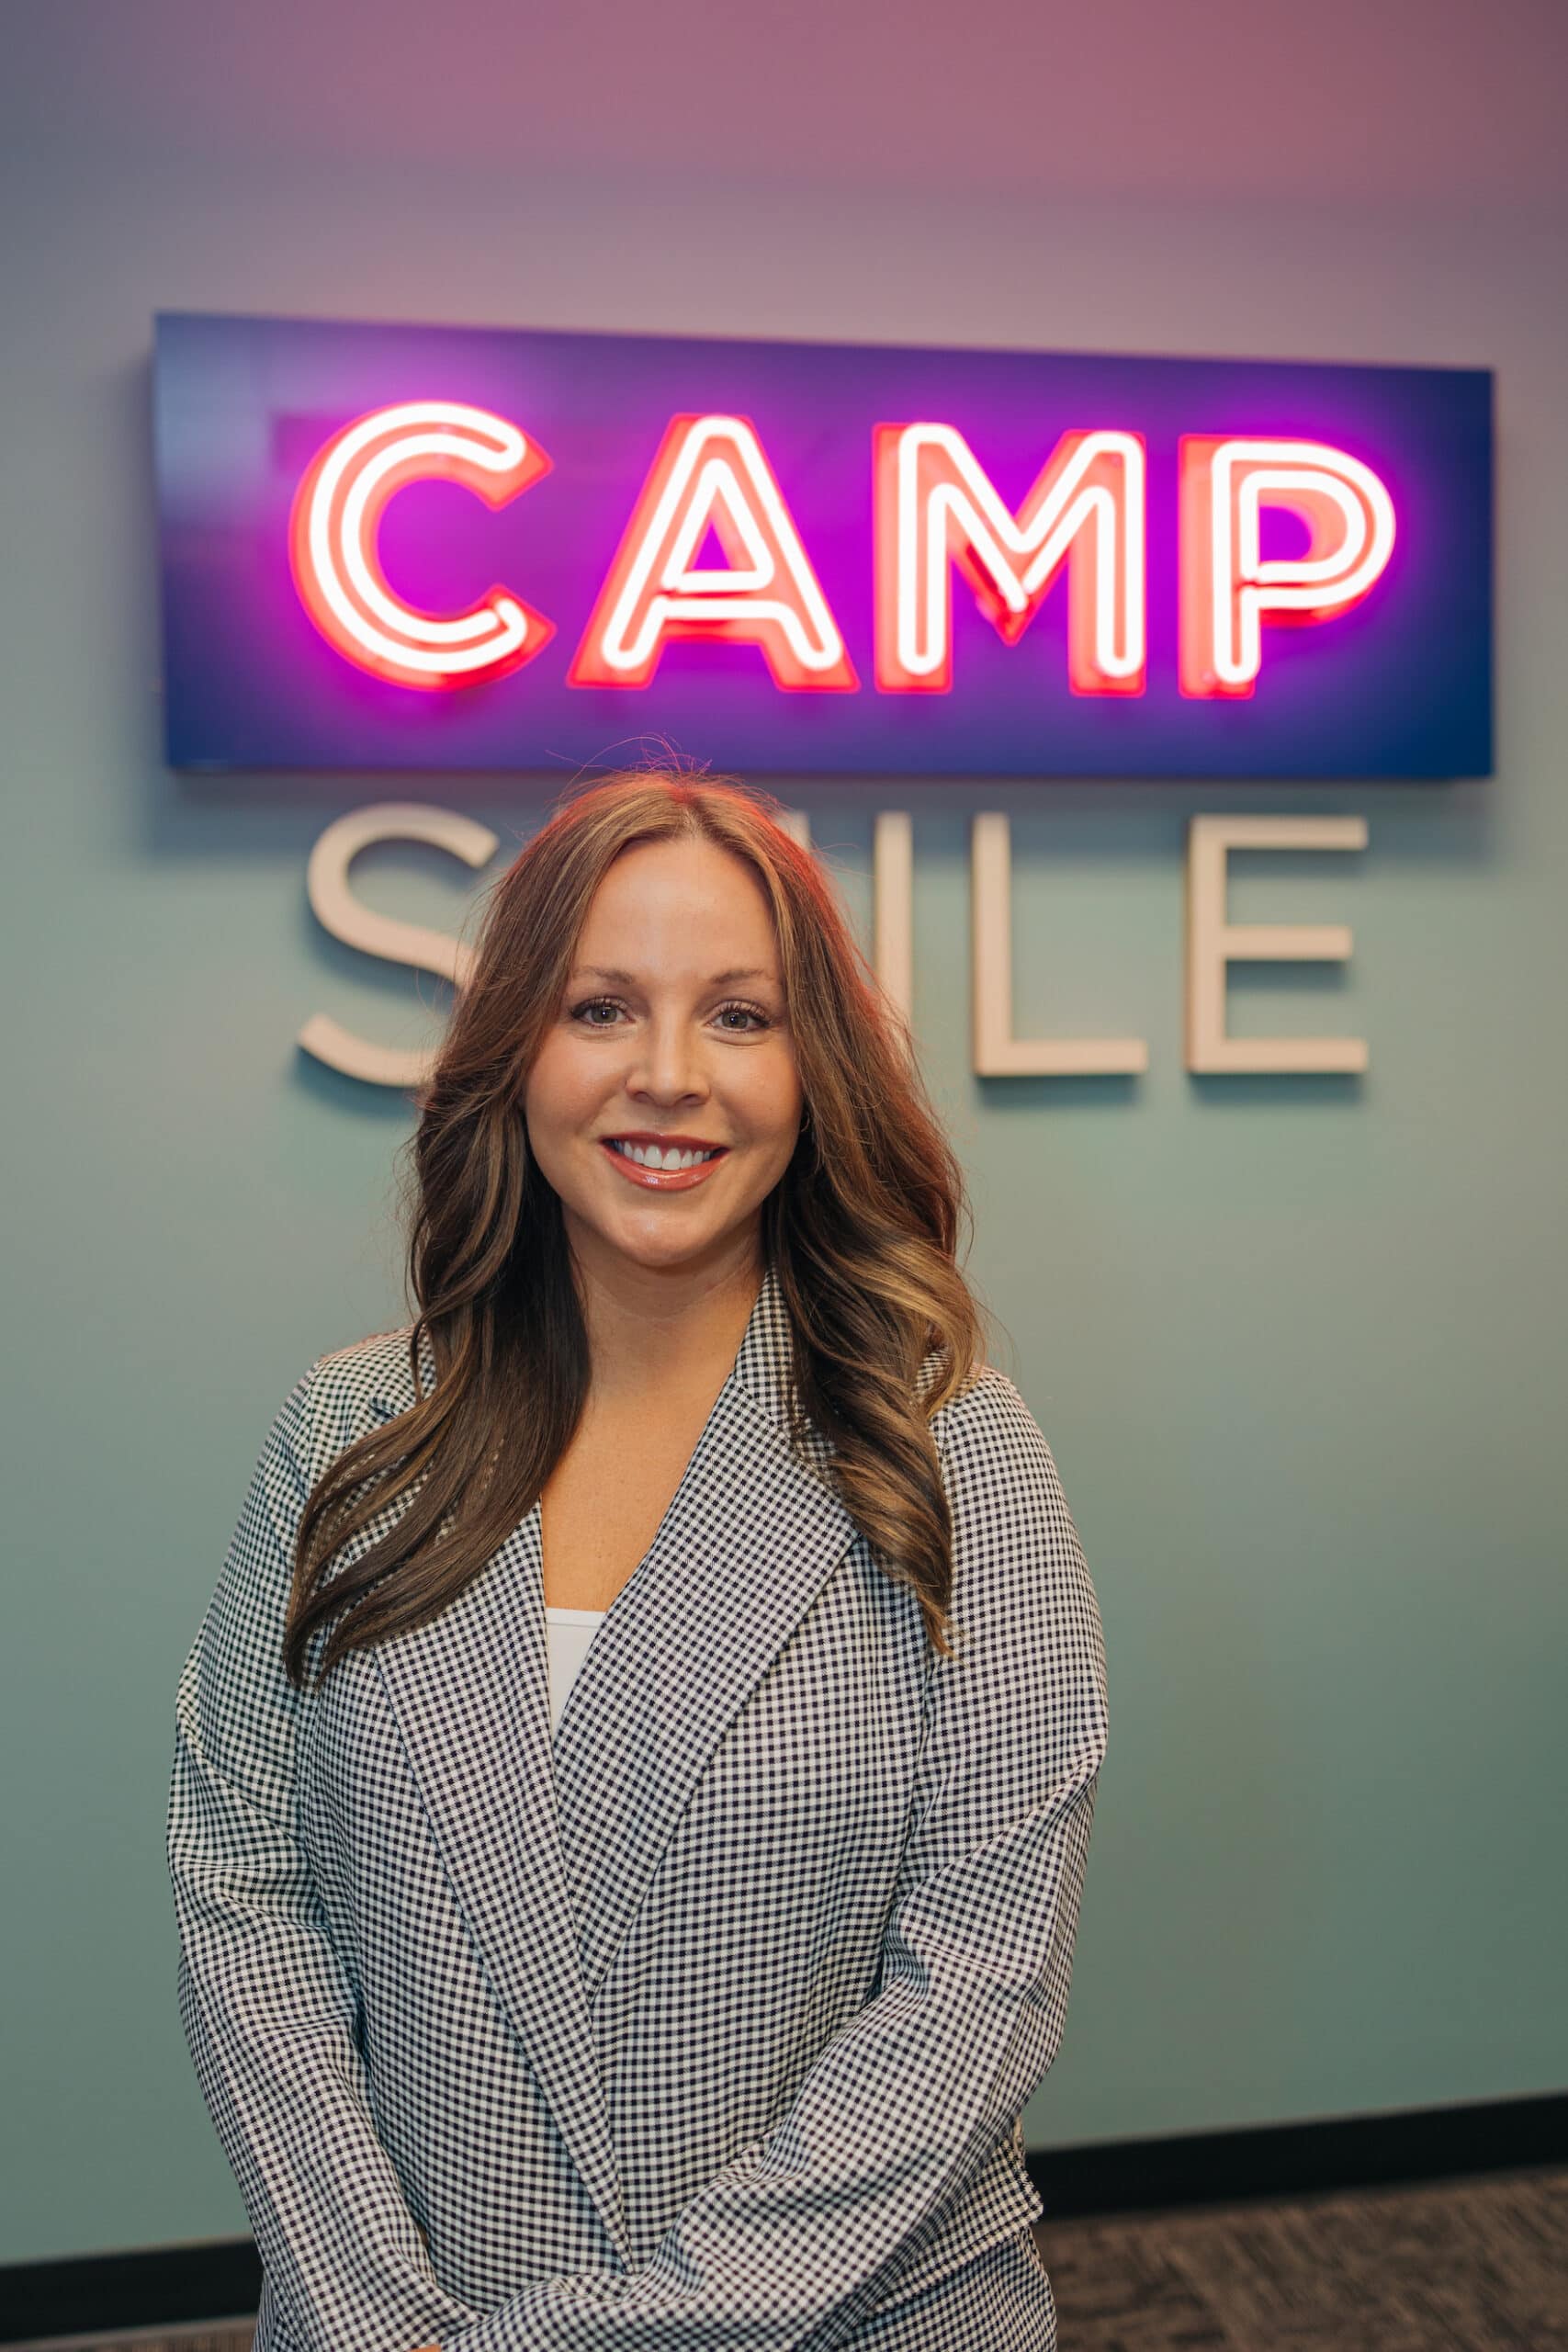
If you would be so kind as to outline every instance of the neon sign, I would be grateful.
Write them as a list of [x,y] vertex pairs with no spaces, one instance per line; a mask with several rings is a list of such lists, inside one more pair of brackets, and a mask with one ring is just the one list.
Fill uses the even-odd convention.
[[158,322],[157,406],[170,761],[175,765],[547,769],[617,755],[640,733],[749,773],[1406,776],[1490,772],[1491,378],[1487,373],[404,328],[180,316]]

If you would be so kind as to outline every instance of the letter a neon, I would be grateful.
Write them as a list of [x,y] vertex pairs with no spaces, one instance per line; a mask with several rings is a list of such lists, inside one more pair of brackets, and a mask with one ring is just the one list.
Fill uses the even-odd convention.
[[[682,414],[671,419],[567,677],[573,686],[644,687],[651,680],[665,641],[680,638],[759,646],[777,687],[789,691],[853,691],[860,682],[750,421],[738,416]],[[726,569],[694,568],[710,527],[728,561]]]

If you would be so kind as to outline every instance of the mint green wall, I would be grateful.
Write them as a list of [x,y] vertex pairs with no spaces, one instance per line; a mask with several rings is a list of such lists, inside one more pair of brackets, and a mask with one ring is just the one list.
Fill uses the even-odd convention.
[[[1065,2050],[1028,2120],[1040,2145],[1483,2099],[1568,2084],[1564,1995],[1564,1170],[1568,469],[1562,453],[1564,203],[1533,185],[1414,201],[1403,182],[1354,206],[1228,189],[1210,153],[1183,186],[1087,199],[1072,187],[871,190],[790,152],[759,190],[694,143],[646,188],[591,153],[588,85],[576,165],[426,155],[394,168],[366,125],[334,163],[319,122],[236,141],[109,104],[104,69],[65,54],[85,17],[39,10],[7,35],[13,103],[50,97],[6,131],[0,384],[0,659],[6,797],[7,1502],[3,1705],[5,2135],[0,2261],[225,2236],[244,2222],[180,2036],[163,1841],[175,1686],[271,1413],[312,1356],[403,1317],[393,1187],[405,1105],[306,1064],[290,1040],[315,1009],[397,1044],[432,1035],[441,993],[324,939],[303,899],[307,850],[330,816],[383,797],[444,799],[521,840],[544,793],[497,778],[175,778],[161,766],[147,362],[152,311],[174,308],[1495,366],[1500,424],[1499,773],[1487,783],[1362,787],[1071,785],[793,789],[864,920],[873,809],[916,811],[917,1029],[974,1182],[976,1275],[1010,1336],[1000,1351],[1048,1432],[1097,1581],[1109,1640],[1112,1713]],[[1367,1079],[1190,1079],[1180,1066],[1181,857],[1187,816],[1232,808],[1365,814],[1367,853],[1235,859],[1234,919],[1350,923],[1354,963],[1233,980],[1234,1027],[1352,1031],[1371,1041]],[[1019,1030],[1145,1035],[1146,1080],[976,1081],[967,1072],[965,814],[979,806],[1013,815]],[[457,927],[476,883],[432,852],[379,850],[361,888],[387,910]]]

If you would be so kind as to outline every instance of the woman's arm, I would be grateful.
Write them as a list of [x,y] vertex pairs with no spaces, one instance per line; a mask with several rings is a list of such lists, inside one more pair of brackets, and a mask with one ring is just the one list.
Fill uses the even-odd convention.
[[266,1438],[220,1577],[180,1678],[166,1846],[180,1935],[178,2006],[204,2097],[239,2187],[274,2291],[299,2352],[405,2352],[423,2339],[458,2332],[479,2314],[441,2290],[369,2111],[351,1985],[327,1932],[295,1832],[294,1758],[299,1693],[286,1680],[280,1658],[295,1532],[306,1497],[310,1368],[287,1397]]
[[1063,2027],[1097,1780],[1108,1736],[1103,1637],[1097,1601],[1046,1442],[1011,1382],[990,1370],[937,1419],[956,1538],[953,1615],[971,1638],[935,1668],[913,1825],[885,1939],[879,1992],[817,2059],[787,2115],[686,2204],[645,2268],[619,2278],[592,2273],[527,2288],[471,2327],[443,2333],[444,2352],[828,2352],[893,2285],[900,2264],[979,2171],[1055,2059]]

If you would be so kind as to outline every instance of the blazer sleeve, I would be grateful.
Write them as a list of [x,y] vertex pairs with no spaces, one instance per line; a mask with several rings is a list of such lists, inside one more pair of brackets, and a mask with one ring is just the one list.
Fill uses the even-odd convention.
[[745,2150],[680,2211],[647,2266],[629,2275],[587,2274],[530,2286],[473,2326],[445,2336],[446,2352],[716,2352],[743,2341],[754,2352],[827,2352],[896,2284],[899,2266],[976,2176],[1054,2061],[1062,2033],[1098,1774],[1108,1737],[1103,1636],[1097,1600],[1046,1441],[1012,1383],[989,1367],[934,1422],[954,1525],[953,1616],[970,1638],[933,1666],[914,1809],[873,1999],[817,2057],[791,2108],[768,2136]]
[[271,2287],[299,2352],[401,2352],[462,2327],[478,2314],[441,2289],[368,2109],[354,1989],[329,1935],[298,1836],[294,1761],[300,1695],[285,1678],[281,1654],[295,1533],[310,1485],[309,1401],[318,1363],[293,1387],[268,1431],[219,1582],[179,1679],[166,1849],[179,1930],[178,1997],[183,2025],[206,2103],[238,2184]]

